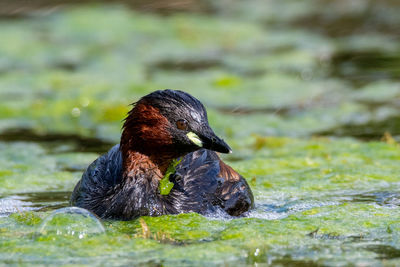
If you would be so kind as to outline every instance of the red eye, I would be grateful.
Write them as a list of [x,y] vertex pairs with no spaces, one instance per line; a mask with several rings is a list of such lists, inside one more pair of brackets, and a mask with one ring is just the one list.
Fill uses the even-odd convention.
[[186,120],[182,119],[181,119],[177,121],[176,124],[177,128],[181,130],[187,130],[188,128],[188,124]]

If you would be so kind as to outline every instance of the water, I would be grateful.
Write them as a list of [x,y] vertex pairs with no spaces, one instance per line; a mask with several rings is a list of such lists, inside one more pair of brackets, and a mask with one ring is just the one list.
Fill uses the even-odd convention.
[[[3,262],[12,263],[16,261],[26,263],[39,262],[35,257],[41,256],[47,264],[76,263],[111,261],[113,266],[126,263],[149,264],[216,264],[240,262],[244,264],[264,263],[273,264],[327,264],[334,255],[336,264],[343,264],[351,260],[361,264],[367,258],[376,263],[382,260],[396,261],[398,233],[398,211],[400,195],[395,178],[391,178],[391,171],[396,172],[399,151],[384,143],[360,143],[353,140],[341,141],[324,140],[310,141],[292,139],[289,144],[282,144],[274,147],[270,144],[269,150],[272,155],[263,155],[264,149],[257,150],[252,157],[232,162],[233,166],[247,177],[252,177],[252,172],[260,172],[254,180],[249,179],[256,197],[256,208],[240,218],[221,216],[204,217],[196,214],[186,214],[151,218],[147,217],[129,222],[103,221],[105,234],[94,217],[66,210],[70,193],[66,188],[72,188],[83,171],[67,165],[75,165],[77,160],[92,160],[92,153],[72,153],[80,158],[70,157],[71,153],[56,149],[53,142],[50,146],[16,142],[7,145],[10,157],[17,160],[24,154],[16,147],[24,146],[27,151],[39,153],[44,163],[36,162],[36,166],[26,166],[24,172],[32,173],[50,163],[49,159],[62,163],[51,170],[51,177],[56,177],[67,170],[72,170],[71,175],[66,177],[70,182],[55,180],[41,188],[58,186],[60,191],[41,191],[18,193],[21,189],[26,190],[26,186],[2,184],[16,193],[9,193],[0,199],[2,211],[0,221],[1,242],[7,250],[18,251],[23,247],[25,252],[13,259],[5,254],[1,255]],[[355,170],[361,160],[377,156],[374,165]],[[32,175],[29,183],[34,184],[42,178]],[[310,170],[300,172],[293,168],[309,168],[309,164],[314,165]],[[312,151],[314,159],[303,160]],[[46,251],[51,251],[52,257],[44,256]],[[390,171],[380,169],[384,163]],[[115,258],[115,254],[123,256],[123,260]],[[330,154],[331,159],[327,158],[325,153]],[[88,154],[88,159],[81,154]],[[77,240],[88,240],[83,243]]]
[[68,206],[71,192],[59,192],[41,192],[21,193],[1,198],[0,211],[0,216],[6,216],[12,213],[18,212],[29,211],[33,210],[38,211],[38,210],[43,211],[56,209]]
[[[81,6],[27,15],[23,12],[0,20],[0,29],[5,41],[0,42],[0,156],[0,262],[4,264],[93,265],[180,265],[189,265],[360,266],[399,265],[400,152],[398,119],[400,93],[399,78],[399,7],[396,1],[254,1],[247,2],[188,3],[183,10],[202,11],[193,13],[171,13],[161,16],[158,12],[163,6],[132,7],[157,13],[142,13],[120,6]],[[209,217],[192,214],[142,218],[126,222],[101,220],[85,212],[68,207],[69,196],[86,167],[101,154],[118,142],[123,118],[133,102],[150,91],[166,87],[183,89],[200,99],[207,108],[211,126],[232,146],[234,153],[223,158],[246,178],[255,193],[256,208],[239,218],[220,215]]]

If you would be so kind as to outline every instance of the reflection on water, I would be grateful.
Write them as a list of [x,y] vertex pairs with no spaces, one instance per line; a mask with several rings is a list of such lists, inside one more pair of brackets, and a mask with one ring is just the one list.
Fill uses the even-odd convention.
[[399,51],[393,52],[387,52],[377,50],[373,51],[341,51],[332,56],[331,63],[332,68],[331,75],[354,82],[355,85],[364,85],[370,82],[374,82],[380,80],[391,80],[391,79],[399,81],[400,77],[400,55]]
[[[245,215],[246,217],[253,218],[258,218],[270,220],[277,220],[285,218],[292,214],[309,210],[315,208],[327,206],[333,206],[351,202],[361,202],[375,204],[382,206],[393,207],[400,207],[400,192],[379,191],[381,192],[345,192],[342,194],[331,195],[322,197],[323,201],[319,198],[305,199],[286,199],[272,202],[260,200],[256,201],[256,208]],[[5,216],[11,213],[31,210],[42,211],[48,211],[55,210],[68,206],[71,192],[33,192],[31,193],[22,193],[9,196],[0,199],[0,216]],[[221,213],[220,219],[234,218]],[[212,217],[217,220],[215,213]]]
[[366,246],[366,249],[374,252],[378,254],[378,259],[391,259],[400,258],[400,249],[396,248],[392,246],[377,244],[375,245],[370,245]]
[[[167,14],[175,12],[200,12],[209,13],[213,11],[212,5],[207,1],[185,0],[186,1],[176,0],[158,0],[146,1],[124,0],[114,0],[113,3],[123,4],[128,7],[146,12],[155,12],[161,14]],[[66,5],[71,5],[92,3],[95,1],[85,0],[34,0],[36,1],[18,2],[8,1],[0,2],[0,17],[4,18],[13,19],[23,18],[24,16],[28,16],[36,12],[46,10],[52,10],[56,8],[64,7]],[[97,2],[107,3],[109,1],[99,0]]]
[[35,210],[36,211],[44,211],[53,210],[64,207],[68,206],[70,196],[72,192],[33,192],[29,193],[22,193],[9,196],[0,199],[0,216],[6,216],[12,213],[19,212]]
[[350,201],[355,202],[366,202],[375,203],[378,205],[382,206],[386,206],[396,208],[400,206],[400,193],[398,192],[392,192],[385,191],[381,192],[369,192],[351,195],[350,197]]
[[63,145],[69,145],[68,151],[75,152],[88,152],[103,153],[105,152],[114,145],[112,143],[98,138],[91,138],[82,136],[75,134],[50,133],[44,134],[39,134],[29,129],[20,128],[22,129],[11,129],[4,131],[0,131],[0,141],[10,142],[14,142],[23,141],[32,142],[44,144],[49,147],[53,147]]
[[25,200],[24,198],[21,198],[17,196],[8,196],[10,197],[0,198],[0,217],[8,216],[9,215],[16,212],[21,212],[35,210],[40,209],[37,207],[32,207],[33,203]]
[[[388,191],[370,192],[353,192],[345,192],[322,196],[318,198],[289,199],[277,200],[272,202],[271,200],[260,200],[256,201],[256,208],[247,214],[247,217],[254,218],[259,218],[269,220],[276,220],[283,219],[290,215],[320,207],[331,206],[335,206],[353,202],[358,203],[367,203],[394,208],[400,207],[400,192],[396,191],[392,192]],[[319,216],[317,213],[315,216]]]
[[257,218],[271,220],[276,220],[283,219],[292,214],[309,210],[314,208],[328,206],[333,206],[341,203],[337,201],[322,200],[316,199],[309,199],[293,200],[289,199],[281,202],[269,203],[256,202],[256,209],[250,212],[248,216],[252,218]]
[[316,133],[316,135],[328,136],[347,137],[354,137],[363,140],[367,141],[372,140],[378,140],[382,139],[385,133],[390,133],[396,140],[400,138],[400,116],[391,116],[382,120],[374,121],[370,121],[363,123],[351,123],[340,125],[334,128],[326,130]]

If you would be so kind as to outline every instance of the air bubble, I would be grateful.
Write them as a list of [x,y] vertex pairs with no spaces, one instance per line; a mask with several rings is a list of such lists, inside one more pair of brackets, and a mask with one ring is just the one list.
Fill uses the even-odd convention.
[[69,207],[56,210],[44,219],[37,232],[40,235],[74,236],[80,239],[84,238],[89,235],[105,233],[105,229],[100,220],[93,214],[87,210],[82,208],[74,207]]
[[75,117],[79,117],[81,113],[81,111],[78,107],[74,107],[71,111],[72,116]]

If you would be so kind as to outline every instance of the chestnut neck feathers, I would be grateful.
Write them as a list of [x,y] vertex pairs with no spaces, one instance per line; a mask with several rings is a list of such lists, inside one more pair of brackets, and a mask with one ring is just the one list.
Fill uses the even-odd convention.
[[204,107],[197,99],[183,92],[168,90],[154,92],[142,98],[134,105],[133,109],[129,112],[124,124],[120,143],[123,159],[124,176],[132,176],[142,171],[147,173],[150,171],[161,179],[172,160],[184,155],[193,150],[180,144],[180,140],[176,138],[174,121],[182,117],[184,113],[190,114],[199,120],[206,115]]
[[164,116],[159,113],[158,109],[146,103],[142,103],[138,102],[135,106],[129,113],[125,121],[123,128],[120,145],[123,157],[123,168],[125,174],[133,175],[137,172],[142,171],[147,172],[150,170],[154,170],[155,172],[163,175],[170,162],[175,157],[168,149],[172,142],[171,137],[167,129],[168,121]]

